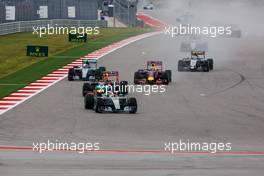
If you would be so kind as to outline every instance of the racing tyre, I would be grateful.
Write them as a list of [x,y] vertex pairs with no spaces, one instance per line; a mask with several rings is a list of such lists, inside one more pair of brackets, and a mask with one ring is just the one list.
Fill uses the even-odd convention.
[[97,80],[101,80],[102,79],[102,75],[103,73],[100,69],[96,69],[98,70],[95,70],[95,79]]
[[85,98],[84,102],[85,100],[84,104],[85,102],[85,109],[93,109],[94,105],[94,97],[91,95],[86,95]]
[[124,95],[128,94],[128,86],[127,88],[128,82],[126,81],[121,81],[120,84],[120,93]]
[[74,74],[74,68],[70,68],[72,69],[69,69],[68,76],[68,81],[74,81],[74,76],[75,72]]
[[210,68],[209,67],[209,63],[207,61],[203,64],[202,68],[204,72],[209,72]]
[[101,73],[106,71],[106,67],[99,67],[99,69]]
[[130,98],[129,98],[127,103],[130,108],[131,108],[129,112],[129,113],[134,114],[137,112],[137,102],[136,98],[132,97]]
[[214,66],[214,64],[213,59],[208,59],[209,67],[210,70],[213,70]]
[[166,70],[164,71],[168,74],[169,82],[173,81],[172,80],[172,71],[170,70]]
[[86,76],[85,81],[89,81],[89,79],[91,76],[95,76],[95,71],[93,70],[91,70],[87,72]]
[[170,84],[169,83],[169,76],[167,72],[163,72],[161,78],[163,80],[163,84],[166,85]]
[[178,71],[181,72],[183,71],[183,62],[184,61],[180,60],[178,62]]
[[84,83],[83,85],[82,94],[84,97],[87,93],[88,92],[94,91],[93,90],[93,88],[90,83]]
[[142,79],[142,77],[141,73],[137,72],[135,72],[134,75],[134,84],[139,84],[138,80]]
[[103,103],[102,99],[98,98],[95,105],[95,112],[97,113],[101,113],[104,111],[102,109]]

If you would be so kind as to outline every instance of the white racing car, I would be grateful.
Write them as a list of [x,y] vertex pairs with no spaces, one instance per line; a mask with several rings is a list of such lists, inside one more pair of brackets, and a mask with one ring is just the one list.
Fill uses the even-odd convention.
[[204,39],[203,41],[202,36],[198,35],[190,35],[189,40],[190,41],[183,41],[180,46],[180,51],[183,52],[187,52],[196,51],[194,50],[199,51],[208,51],[208,44]]
[[107,77],[108,78],[103,81],[105,82],[99,82],[95,84],[97,85],[87,85],[88,90],[87,88],[86,94],[84,100],[85,109],[91,109],[98,113],[109,112],[124,112],[131,113],[133,114],[137,112],[137,102],[136,98],[127,96],[127,90],[126,85],[128,84],[127,81],[123,81],[119,82],[119,73],[116,71],[109,71],[104,73]]
[[179,72],[186,71],[196,71],[201,70],[205,72],[210,72],[208,71],[213,70],[214,64],[213,59],[209,58],[205,58],[205,51],[192,51],[191,54],[191,58],[184,58],[178,61],[178,70]]
[[186,12],[186,13],[180,16],[176,17],[176,22],[183,25],[187,25],[190,24],[194,17],[194,15],[192,13],[188,12]]
[[69,69],[68,76],[68,80],[71,81],[77,80],[90,81],[97,80],[101,78],[102,73],[106,70],[105,67],[101,67],[97,68],[97,60],[93,59],[83,59],[82,61],[82,65],[80,66],[74,66],[73,68]]
[[154,9],[154,5],[153,4],[149,4],[145,6],[142,8],[145,10],[153,10]]

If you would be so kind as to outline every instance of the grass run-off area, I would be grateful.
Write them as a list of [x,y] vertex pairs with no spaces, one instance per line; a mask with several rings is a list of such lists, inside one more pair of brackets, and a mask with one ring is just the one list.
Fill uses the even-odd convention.
[[[11,34],[9,35],[0,36],[0,98],[4,97],[49,73],[60,68],[69,63],[93,51],[108,45],[114,42],[142,33],[147,32],[147,29],[133,28],[107,28],[103,29],[100,29],[100,35],[94,36],[88,36],[88,40],[87,43],[73,42],[68,42],[68,35],[46,35],[40,38],[36,35],[33,35],[32,32]],[[26,45],[44,45],[49,46],[49,57],[30,57],[26,56]]]

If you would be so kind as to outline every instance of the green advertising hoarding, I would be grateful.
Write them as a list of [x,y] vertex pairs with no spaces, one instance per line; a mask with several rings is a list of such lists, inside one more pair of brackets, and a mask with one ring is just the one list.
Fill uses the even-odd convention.
[[81,33],[69,33],[69,42],[87,42],[87,33],[79,34]]
[[32,45],[28,45],[27,48],[27,56],[38,57],[48,57],[48,46],[42,46]]

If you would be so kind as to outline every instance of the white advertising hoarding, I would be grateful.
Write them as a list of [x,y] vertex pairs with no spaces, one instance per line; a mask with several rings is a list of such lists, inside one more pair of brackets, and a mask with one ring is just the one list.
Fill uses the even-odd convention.
[[15,6],[5,6],[6,10],[6,20],[15,20]]
[[71,18],[76,18],[76,11],[75,6],[68,6],[68,17]]
[[38,13],[40,18],[48,18],[48,6],[39,6],[39,10]]

